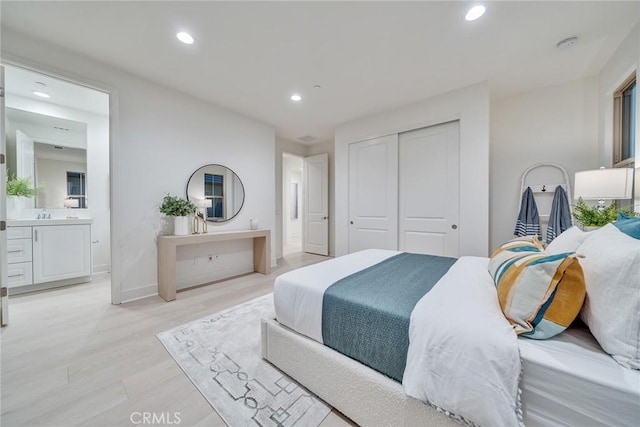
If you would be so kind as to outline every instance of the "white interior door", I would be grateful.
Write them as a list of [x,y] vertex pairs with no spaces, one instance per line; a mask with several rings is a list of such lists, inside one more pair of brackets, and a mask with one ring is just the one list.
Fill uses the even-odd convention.
[[303,246],[305,252],[313,253],[328,256],[328,234],[329,236],[328,221],[328,154],[324,153],[319,155],[305,158],[303,165],[303,176],[304,198],[303,207],[304,211]]
[[370,140],[349,144],[349,253],[372,248],[397,250],[398,214],[397,196],[398,192],[398,140],[397,135],[391,135]]
[[7,275],[7,253],[6,210],[6,139],[5,131],[4,72],[4,67],[0,66],[0,268],[0,324],[3,326],[8,324],[8,293],[7,284],[8,280]]
[[399,250],[409,252],[454,257],[458,256],[459,183],[459,122],[456,121],[399,134]]
[[[33,186],[35,187],[35,161],[34,140],[23,132],[19,130],[16,133],[16,169],[15,173],[17,177],[24,178],[30,178]],[[24,208],[35,208],[35,200],[32,196],[24,200]]]

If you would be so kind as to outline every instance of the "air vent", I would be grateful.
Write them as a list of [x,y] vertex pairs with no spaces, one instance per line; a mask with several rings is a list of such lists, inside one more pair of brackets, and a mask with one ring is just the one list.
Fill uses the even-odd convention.
[[58,149],[61,150],[65,147],[59,146],[54,146],[54,149]]
[[53,126],[54,129],[61,131],[69,132],[70,130],[71,129],[57,126]]
[[318,139],[317,137],[309,135],[304,135],[306,136],[298,137],[297,139],[305,143],[310,143]]

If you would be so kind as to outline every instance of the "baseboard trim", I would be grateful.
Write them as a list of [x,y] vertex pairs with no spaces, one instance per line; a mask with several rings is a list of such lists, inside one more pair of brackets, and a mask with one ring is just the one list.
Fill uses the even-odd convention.
[[111,268],[110,264],[102,264],[98,265],[94,265],[93,268],[93,274],[108,273],[110,272]]

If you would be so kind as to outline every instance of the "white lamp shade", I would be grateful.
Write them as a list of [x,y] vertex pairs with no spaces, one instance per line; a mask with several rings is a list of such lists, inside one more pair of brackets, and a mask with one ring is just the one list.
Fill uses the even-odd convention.
[[574,195],[576,199],[580,197],[586,200],[617,199],[630,199],[632,195],[633,169],[629,168],[625,168],[605,169],[601,169],[576,172],[575,177],[575,188]]
[[79,206],[79,200],[77,199],[71,199],[69,198],[64,200],[64,207],[67,208],[78,208]]

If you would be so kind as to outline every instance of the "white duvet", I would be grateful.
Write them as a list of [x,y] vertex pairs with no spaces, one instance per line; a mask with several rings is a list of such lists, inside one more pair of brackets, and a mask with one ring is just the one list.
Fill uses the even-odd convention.
[[502,313],[498,302],[494,283],[487,271],[487,258],[461,257],[433,288],[416,305],[411,314],[409,332],[410,342],[402,385],[408,395],[449,411],[475,424],[482,426],[515,426],[521,424],[521,413],[518,400],[518,388],[521,365],[516,334]]
[[[521,425],[518,385],[521,367],[516,334],[502,314],[493,281],[487,270],[488,258],[462,257],[450,269],[416,305],[410,317],[408,357],[402,384],[408,395],[423,401],[471,424],[489,427]],[[325,290],[339,280],[399,253],[386,250],[366,250],[286,273],[277,278],[274,287],[274,303],[278,322],[322,343],[322,303]]]

